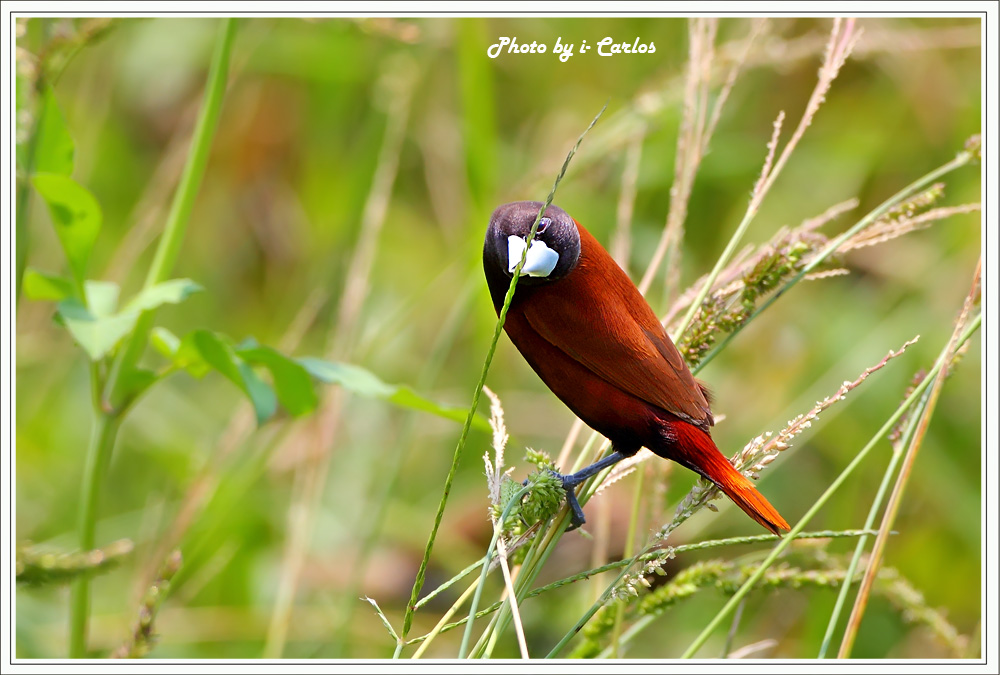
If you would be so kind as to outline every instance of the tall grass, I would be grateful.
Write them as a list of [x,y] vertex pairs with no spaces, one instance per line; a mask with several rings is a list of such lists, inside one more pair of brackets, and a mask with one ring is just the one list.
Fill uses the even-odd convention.
[[[230,658],[341,658],[795,656],[884,653],[969,655],[976,649],[964,592],[942,601],[958,581],[942,577],[926,537],[952,536],[971,495],[957,487],[954,513],[934,512],[919,532],[907,510],[930,510],[922,470],[962,486],[936,435],[949,433],[965,454],[972,435],[956,433],[975,394],[949,382],[969,383],[968,364],[957,363],[982,321],[974,291],[946,346],[940,333],[962,303],[952,284],[973,247],[958,227],[975,221],[977,144],[941,158],[915,128],[951,113],[946,96],[916,107],[909,57],[946,54],[920,71],[931,83],[962,83],[954,55],[978,44],[978,31],[960,22],[728,20],[653,21],[662,62],[575,58],[553,71],[540,60],[488,61],[479,46],[500,29],[539,30],[545,21],[344,19],[317,21],[241,19],[226,100],[225,62],[206,53],[188,81],[172,80],[182,48],[156,42],[181,28],[162,21],[24,22],[18,65],[46,63],[48,101],[57,103],[76,142],[76,180],[91,188],[105,210],[89,274],[140,290],[184,273],[206,288],[195,302],[159,311],[164,325],[256,336],[287,354],[319,354],[336,367],[365,367],[314,394],[315,410],[283,406],[263,425],[253,378],[237,388],[214,375],[192,386],[168,334],[143,317],[119,346],[97,361],[69,351],[46,302],[18,302],[18,540],[18,581],[17,652],[24,657],[83,656]],[[567,515],[538,470],[522,489],[523,467],[505,478],[527,443],[529,465],[576,469],[603,455],[608,444],[566,413],[508,347],[482,290],[480,246],[489,210],[505,200],[543,198],[553,199],[594,231],[644,291],[693,369],[717,386],[720,445],[743,447],[732,459],[743,472],[768,478],[763,489],[795,526],[792,534],[733,536],[714,488],[643,452],[580,490],[594,538],[566,533]],[[36,166],[19,158],[17,292],[33,300],[63,262],[29,179]],[[131,102],[123,118],[124,84],[154,58],[164,59],[159,95],[180,105]],[[217,334],[213,345],[232,350],[280,394],[278,373],[248,358],[265,354]],[[88,428],[72,403],[90,395],[96,421],[86,470],[76,430]],[[482,479],[486,423],[477,404],[487,382],[494,391],[494,444]],[[883,106],[885,134],[874,138],[850,100]],[[119,408],[134,380],[152,362],[161,383]],[[607,112],[561,165],[591,111],[611,95]],[[830,133],[865,148],[863,165],[838,152]],[[937,270],[926,253],[942,242],[952,268]],[[951,561],[967,574],[975,555],[955,544]],[[70,631],[64,598],[47,587],[74,584]],[[873,646],[862,621],[874,612],[883,646]],[[595,23],[552,20],[551,30],[588,31]],[[213,43],[228,55],[234,35],[229,21]],[[939,272],[937,291],[907,268]],[[203,110],[190,149],[185,120]],[[82,397],[77,373],[80,363],[92,363]],[[919,367],[931,371],[905,392],[909,374]],[[775,406],[795,411],[788,426],[776,420]],[[607,30],[648,30],[615,18]],[[878,360],[918,331],[922,340]],[[785,616],[799,618],[799,635],[782,627]],[[360,58],[350,70],[338,59],[348,52]],[[736,406],[730,393],[742,386],[747,400]]]
[[[701,329],[711,332],[725,331],[719,345],[709,353],[688,352],[689,360],[694,353],[701,357],[692,363],[695,372],[722,350],[735,335],[793,286],[825,262],[847,242],[895,211],[911,212],[920,203],[910,201],[913,196],[939,178],[975,160],[977,151],[973,148],[962,152],[952,161],[920,178],[884,202],[839,236],[804,256],[799,250],[794,258],[786,257],[787,251],[778,251],[777,260],[769,262],[769,276],[754,277],[755,268],[743,277],[745,315],[728,324],[710,323]],[[713,291],[722,291],[717,282],[734,255],[743,235],[829,93],[834,80],[862,34],[853,21],[835,19],[817,85],[793,134],[781,151],[777,152],[784,113],[778,115],[760,176],[752,192],[745,216],[691,302],[687,313],[676,327],[676,334],[683,336],[700,311],[702,323],[713,320],[707,313],[706,300]],[[707,149],[710,133],[706,132],[704,111],[707,107],[706,88],[712,51],[704,42],[714,40],[715,26],[710,20],[693,20],[691,37],[692,53],[685,107],[685,125],[680,136],[671,211],[661,242],[639,288],[647,289],[667,249],[667,244],[680,230],[691,183],[703,152]],[[512,587],[498,605],[498,612],[480,637],[471,654],[476,658],[490,657],[501,633],[513,620],[523,656],[527,655],[517,606],[525,599],[531,585],[565,529],[567,513],[564,509],[536,533],[514,582],[508,581]],[[812,518],[851,474],[876,444],[919,397],[922,386],[912,393],[853,460],[793,527],[791,532],[764,560],[682,655],[688,657],[693,656],[725,618],[731,613]],[[643,570],[629,581],[631,567],[643,555],[662,545],[671,532],[699,508],[708,504],[713,490],[702,484],[681,504],[674,521],[665,525],[641,552],[629,558],[616,578],[549,653],[549,657],[559,656],[567,643],[582,630],[598,611],[626,592],[637,596],[635,579],[645,582]],[[494,547],[504,539],[495,529],[493,540],[484,559],[481,578],[449,609],[449,616],[471,594],[472,600],[458,657],[466,657],[470,636]],[[778,436],[770,451],[754,455],[754,460],[736,465],[755,474],[769,464],[777,452],[787,449],[791,437],[798,433],[790,428]],[[626,551],[632,550],[643,484],[640,480],[633,488],[635,492]],[[621,476],[611,477],[611,469],[603,476],[595,477],[582,490],[581,505],[594,494],[605,479],[618,480]],[[893,352],[874,368],[867,371],[855,382],[827,400],[827,405],[842,399],[848,391],[862,382],[873,371],[901,352]],[[623,606],[619,605],[614,624],[611,653],[616,656],[622,638],[621,627]],[[430,549],[428,545],[409,606],[415,607]],[[404,619],[403,630],[397,640],[396,655],[400,653],[410,627],[410,608]],[[587,450],[597,438],[593,435],[574,465],[574,469],[588,462]],[[483,386],[496,341],[495,334],[477,390]],[[729,78],[719,98],[719,106],[724,101],[734,81]],[[932,372],[937,372],[951,358],[945,353],[936,363]],[[803,429],[826,405],[808,413]],[[421,646],[421,653],[438,634],[437,628]],[[966,341],[979,323],[973,322],[963,336]],[[753,298],[768,296],[759,307],[753,308]],[[436,534],[444,501],[430,538]],[[760,284],[752,297],[747,292],[755,284]],[[645,570],[654,569],[666,558],[662,558]],[[501,517],[495,527],[500,528],[504,521]],[[523,490],[517,493],[517,499],[521,498]],[[599,448],[608,447],[606,440]],[[504,309],[510,301],[510,291]],[[565,164],[557,183],[565,171]],[[629,640],[636,633],[631,630]]]

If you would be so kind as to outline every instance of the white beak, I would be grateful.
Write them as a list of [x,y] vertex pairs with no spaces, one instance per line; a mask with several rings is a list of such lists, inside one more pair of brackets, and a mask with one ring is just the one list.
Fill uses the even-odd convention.
[[[546,277],[551,273],[557,264],[559,259],[558,253],[550,248],[541,240],[533,239],[526,257],[525,264],[521,270],[520,276]],[[508,272],[513,273],[523,254],[526,244],[525,239],[511,234],[508,238]]]

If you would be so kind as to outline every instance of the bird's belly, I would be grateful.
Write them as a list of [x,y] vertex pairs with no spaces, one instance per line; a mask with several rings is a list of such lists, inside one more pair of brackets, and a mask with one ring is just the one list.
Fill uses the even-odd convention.
[[509,315],[506,329],[509,336],[524,358],[554,394],[586,424],[611,440],[616,450],[626,455],[634,454],[640,447],[660,444],[665,418],[674,418],[670,414],[610,384],[530,330],[522,330],[520,316],[511,321]]

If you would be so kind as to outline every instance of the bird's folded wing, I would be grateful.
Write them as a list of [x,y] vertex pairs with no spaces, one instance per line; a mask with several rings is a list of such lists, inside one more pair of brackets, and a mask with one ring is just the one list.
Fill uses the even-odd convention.
[[607,382],[632,395],[700,426],[713,424],[708,403],[701,389],[652,311],[629,279],[619,270],[624,280],[602,278],[601,283],[575,284],[555,284],[536,294],[523,307],[525,317],[530,325],[541,337]]

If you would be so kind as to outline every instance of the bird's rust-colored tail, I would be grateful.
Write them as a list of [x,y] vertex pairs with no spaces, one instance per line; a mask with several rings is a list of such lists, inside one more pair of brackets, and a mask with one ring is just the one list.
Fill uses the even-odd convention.
[[672,448],[671,458],[693,469],[714,483],[738,506],[752,518],[775,535],[791,528],[778,512],[756,488],[752,482],[735,469],[718,449],[709,435],[693,425],[683,422],[670,425],[675,441]]

